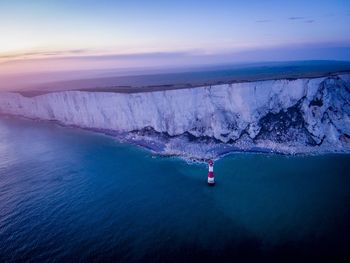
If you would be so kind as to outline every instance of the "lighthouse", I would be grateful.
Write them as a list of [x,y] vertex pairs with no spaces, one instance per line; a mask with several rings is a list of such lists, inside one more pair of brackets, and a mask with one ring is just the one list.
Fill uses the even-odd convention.
[[209,167],[208,176],[208,184],[209,186],[213,186],[215,183],[213,168],[213,162],[214,161],[210,160],[208,162],[208,169]]

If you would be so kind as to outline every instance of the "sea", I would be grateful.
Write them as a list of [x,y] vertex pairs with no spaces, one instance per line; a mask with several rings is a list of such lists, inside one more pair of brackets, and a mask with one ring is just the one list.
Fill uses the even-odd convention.
[[235,153],[215,161],[214,168],[216,184],[213,188],[207,185],[207,164],[190,162],[176,157],[162,157],[140,147],[119,142],[112,137],[83,130],[58,126],[54,123],[42,122],[1,116],[0,121],[0,262],[190,262],[350,262],[350,155],[342,154],[284,156],[275,154]]

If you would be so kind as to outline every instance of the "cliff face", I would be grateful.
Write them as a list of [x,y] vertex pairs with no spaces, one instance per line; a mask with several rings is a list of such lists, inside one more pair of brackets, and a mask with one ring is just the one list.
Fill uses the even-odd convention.
[[237,149],[249,150],[266,149],[289,153],[299,152],[350,151],[350,75],[340,75],[336,77],[329,77],[310,79],[264,81],[246,83],[228,84],[199,88],[142,93],[124,94],[108,92],[93,92],[71,91],[52,93],[29,98],[16,93],[0,93],[0,112],[7,114],[45,120],[54,120],[63,124],[108,131],[113,131],[124,137],[144,145],[159,144],[154,149],[162,152],[178,154],[195,157],[206,157]]

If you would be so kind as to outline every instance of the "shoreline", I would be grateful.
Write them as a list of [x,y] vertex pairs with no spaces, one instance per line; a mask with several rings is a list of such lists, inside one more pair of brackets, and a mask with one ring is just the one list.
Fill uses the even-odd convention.
[[[218,147],[217,151],[213,151],[214,155],[209,157],[201,156],[203,157],[187,155],[173,152],[160,151],[160,149],[154,146],[159,138],[158,144],[161,144],[161,139],[162,135],[158,137],[153,136],[154,141],[140,140],[133,140],[127,137],[133,133],[119,133],[114,131],[98,129],[86,128],[78,126],[64,124],[54,120],[52,121],[26,117],[18,115],[18,116],[0,113],[0,118],[11,119],[23,121],[36,122],[52,125],[60,127],[88,132],[95,135],[101,135],[115,140],[119,143],[135,146],[155,155],[160,157],[169,158],[175,157],[190,163],[205,163],[210,159],[217,161],[227,156],[238,154],[259,154],[289,156],[316,156],[333,154],[338,155],[346,155],[350,154],[350,149],[346,150],[334,149],[320,149],[319,146],[306,146],[305,151],[295,152],[290,152],[264,147],[257,146],[244,149],[228,144],[223,143],[213,144]],[[175,136],[176,140],[183,135]],[[188,142],[183,141],[185,145]],[[168,139],[172,137],[169,135]]]

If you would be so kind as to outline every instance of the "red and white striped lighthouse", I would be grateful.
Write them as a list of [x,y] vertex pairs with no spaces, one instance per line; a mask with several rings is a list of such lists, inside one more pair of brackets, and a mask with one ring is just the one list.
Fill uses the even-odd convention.
[[213,166],[213,162],[214,161],[210,160],[208,162],[209,169],[208,174],[208,184],[209,186],[213,186],[215,183],[214,175]]

